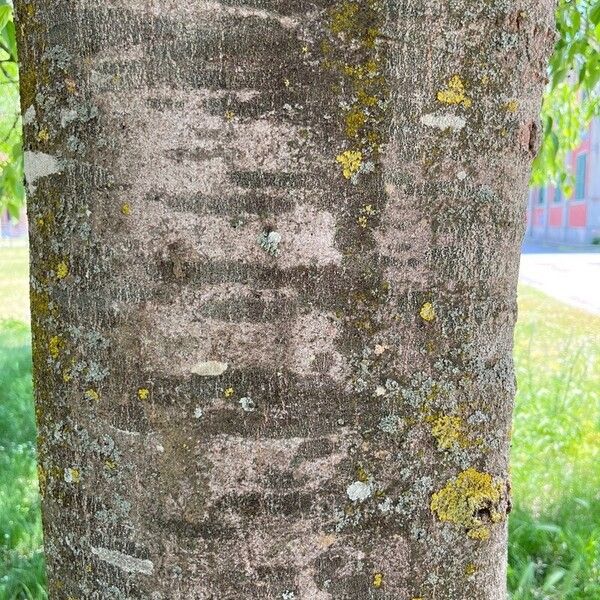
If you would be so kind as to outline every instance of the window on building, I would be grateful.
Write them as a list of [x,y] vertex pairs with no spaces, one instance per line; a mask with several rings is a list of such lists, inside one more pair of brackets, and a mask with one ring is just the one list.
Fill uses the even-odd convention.
[[545,203],[546,197],[546,188],[544,187],[545,188],[540,188],[538,195],[538,204],[542,205]]
[[555,203],[561,203],[563,199],[562,189],[560,186],[555,189],[554,200]]
[[581,154],[577,157],[576,168],[575,195],[575,199],[578,200],[584,199],[585,195],[586,185],[586,174],[587,158],[586,154]]

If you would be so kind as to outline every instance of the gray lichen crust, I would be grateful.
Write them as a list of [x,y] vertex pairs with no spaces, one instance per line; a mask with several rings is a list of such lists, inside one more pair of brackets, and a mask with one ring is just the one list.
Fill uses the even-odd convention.
[[511,354],[517,268],[529,167],[539,138],[537,121],[547,56],[554,40],[552,0],[431,1],[345,0],[317,3],[157,0],[17,0],[31,232],[31,300],[41,487],[50,592],[52,600],[291,600],[504,600],[505,594],[506,514],[510,506],[507,461],[514,382]]

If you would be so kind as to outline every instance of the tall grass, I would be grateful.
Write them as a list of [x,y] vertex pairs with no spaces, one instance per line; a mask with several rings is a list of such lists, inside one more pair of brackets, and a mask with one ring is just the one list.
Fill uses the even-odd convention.
[[600,600],[600,318],[566,306],[528,288],[520,288],[520,315],[515,337],[515,356],[519,389],[516,401],[512,457],[514,510],[510,520],[509,557],[509,583],[513,600]]
[[40,600],[46,598],[43,556],[41,550],[42,536],[36,473],[35,450],[35,426],[32,400],[30,335],[28,326],[18,321],[5,321],[0,324],[0,599],[5,600]]

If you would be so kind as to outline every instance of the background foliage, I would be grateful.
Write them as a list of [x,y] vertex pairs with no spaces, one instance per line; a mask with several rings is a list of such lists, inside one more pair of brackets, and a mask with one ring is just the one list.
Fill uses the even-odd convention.
[[13,218],[17,218],[24,203],[25,197],[23,182],[23,161],[21,143],[21,121],[19,101],[19,87],[17,54],[15,28],[11,3],[7,0],[0,0],[0,170],[0,212],[7,208]]
[[565,161],[567,154],[579,144],[582,132],[587,128],[592,118],[600,114],[600,104],[597,89],[600,78],[600,0],[560,0],[556,15],[558,39],[548,70],[549,82],[544,99],[541,119],[544,131],[542,146],[534,164],[532,185],[539,186],[550,182],[560,184],[567,197],[571,195],[573,187],[572,175],[565,171]]

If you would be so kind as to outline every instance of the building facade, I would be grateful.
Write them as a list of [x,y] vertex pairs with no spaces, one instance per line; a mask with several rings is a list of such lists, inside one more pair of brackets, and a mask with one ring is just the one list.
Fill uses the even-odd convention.
[[26,239],[28,231],[26,212],[23,210],[20,219],[16,220],[10,217],[7,211],[0,212],[0,241],[5,240]]
[[560,189],[550,186],[530,189],[527,216],[527,229],[526,240],[575,243],[580,244],[600,243],[600,119],[595,118],[578,147],[568,157],[569,170],[575,175],[574,194],[569,198],[565,198]]

